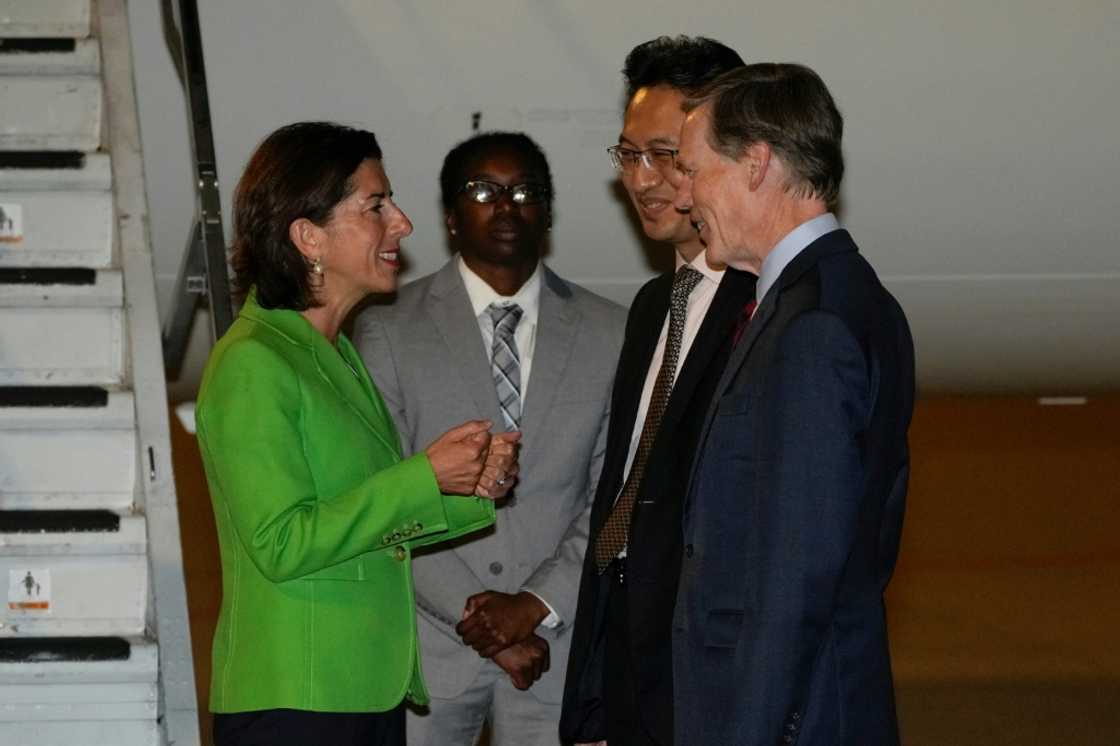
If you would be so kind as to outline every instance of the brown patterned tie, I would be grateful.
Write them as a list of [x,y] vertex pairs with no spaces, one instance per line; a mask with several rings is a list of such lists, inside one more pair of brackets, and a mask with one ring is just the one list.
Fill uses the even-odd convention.
[[594,556],[599,573],[603,572],[627,544],[631,515],[648,460],[672,391],[683,335],[689,295],[702,278],[702,274],[688,265],[682,265],[675,275],[671,295],[669,327],[663,360],[658,373],[632,465],[623,488],[610,513],[595,540]]

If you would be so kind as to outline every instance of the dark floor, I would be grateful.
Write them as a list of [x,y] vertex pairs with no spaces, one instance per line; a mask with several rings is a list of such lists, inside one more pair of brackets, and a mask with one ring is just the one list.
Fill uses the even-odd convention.
[[1043,681],[1028,683],[957,682],[938,684],[901,683],[897,688],[898,706],[903,741],[906,746],[1051,746],[1068,745],[1117,746],[1120,742],[1120,680],[1075,682]]
[[[948,405],[927,403],[917,414],[911,433],[915,464],[901,564],[888,594],[892,650],[903,742],[909,746],[1120,746],[1120,584],[1120,556],[1116,535],[1120,522],[1120,444],[1110,424],[1099,442],[1079,440],[1082,424],[1049,420],[1040,428],[1034,411],[1000,403],[990,420],[999,424],[996,431],[983,434],[984,423],[967,423],[970,431],[983,433],[976,443],[939,442],[938,419],[959,423],[984,405],[969,404],[963,413]],[[205,711],[209,669],[209,646],[221,594],[213,522],[195,441],[174,421],[173,442],[200,710]],[[1113,398],[1104,420],[1120,422],[1120,399]],[[1012,457],[999,448],[1027,454],[1011,469]],[[209,716],[202,715],[204,743],[209,743]],[[992,476],[989,464],[1003,464],[1004,473]]]

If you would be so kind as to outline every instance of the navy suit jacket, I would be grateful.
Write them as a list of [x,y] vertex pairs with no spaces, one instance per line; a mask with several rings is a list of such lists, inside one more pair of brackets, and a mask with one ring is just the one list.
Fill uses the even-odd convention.
[[816,240],[789,264],[763,302],[727,364],[707,416],[690,482],[684,517],[684,556],[673,623],[673,667],[676,690],[675,727],[677,744],[740,746],[799,744],[803,746],[896,745],[898,740],[883,598],[898,552],[909,467],[906,433],[914,404],[913,342],[902,309],[881,284],[847,232],[839,229]]

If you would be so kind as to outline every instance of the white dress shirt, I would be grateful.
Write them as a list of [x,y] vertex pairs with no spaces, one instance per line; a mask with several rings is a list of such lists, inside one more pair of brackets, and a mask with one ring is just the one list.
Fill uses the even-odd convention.
[[530,377],[539,312],[541,281],[540,262],[531,276],[513,296],[502,296],[470,269],[460,256],[458,267],[479,326],[487,360],[492,361],[493,321],[488,312],[489,306],[494,303],[503,306],[516,303],[522,310],[522,315],[515,330],[514,338],[517,346],[520,375],[520,394],[523,408]]
[[[478,323],[488,362],[492,360],[492,348],[494,328],[493,321],[487,310],[494,302],[501,306],[515,303],[522,308],[522,315],[515,330],[514,336],[517,348],[520,374],[520,392],[523,410],[531,369],[539,314],[541,281],[541,265],[539,261],[532,275],[513,296],[502,296],[469,268],[460,256],[458,260],[458,268]],[[534,594],[547,608],[549,613],[540,625],[553,629],[559,626],[561,620],[549,602],[531,590],[522,589]]]
[[[681,346],[674,373],[674,382],[679,373],[707,313],[724,274],[724,270],[716,270],[707,265],[704,251],[687,264],[702,274],[702,279],[689,294]],[[633,463],[657,378],[664,358],[669,328],[670,316],[666,313],[661,332],[647,372],[634,425],[624,472],[623,489]],[[676,269],[680,268],[685,263],[678,253],[676,260]],[[624,549],[620,556],[627,555]]]

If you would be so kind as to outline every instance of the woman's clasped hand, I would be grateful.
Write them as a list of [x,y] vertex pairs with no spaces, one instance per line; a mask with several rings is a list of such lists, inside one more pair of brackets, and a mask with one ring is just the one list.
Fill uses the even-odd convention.
[[471,420],[446,432],[425,449],[441,492],[452,495],[473,495],[494,500],[504,498],[514,486],[519,469],[517,457],[521,432],[515,431],[493,434],[489,432],[492,422],[484,420]]

